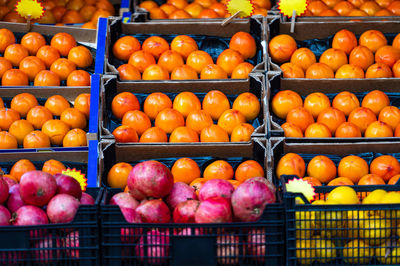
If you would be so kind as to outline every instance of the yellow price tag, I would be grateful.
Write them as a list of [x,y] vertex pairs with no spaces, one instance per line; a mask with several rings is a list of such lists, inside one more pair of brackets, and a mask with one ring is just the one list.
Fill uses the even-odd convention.
[[76,170],[75,168],[73,169],[69,169],[69,168],[67,169],[62,171],[62,174],[73,177],[75,179],[80,183],[82,190],[82,191],[86,191],[87,185],[87,178],[85,178],[85,174],[82,174],[80,170]]
[[18,0],[15,7],[15,11],[22,17],[26,18],[27,19],[38,19],[42,17],[44,13],[44,8],[41,3],[35,0]]
[[308,2],[307,0],[280,0],[278,4],[278,8],[280,11],[280,13],[284,15],[289,17],[289,18],[293,16],[294,11],[296,12],[296,16],[300,16],[301,15],[305,12],[307,8]]

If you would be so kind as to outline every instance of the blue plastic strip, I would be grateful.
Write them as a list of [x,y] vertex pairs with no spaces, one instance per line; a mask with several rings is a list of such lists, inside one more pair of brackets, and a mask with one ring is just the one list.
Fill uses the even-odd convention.
[[120,8],[130,8],[130,1],[128,0],[121,0]]
[[98,141],[96,140],[90,140],[89,143],[88,165],[87,170],[87,181],[88,187],[97,187],[97,178],[98,174],[97,171],[98,151]]
[[122,16],[122,22],[124,23],[126,23],[130,22],[130,21],[132,14],[131,12],[124,12]]
[[0,153],[21,153],[36,152],[40,153],[41,152],[61,152],[59,151],[65,152],[69,151],[73,152],[78,151],[86,151],[89,149],[86,147],[48,147],[50,148],[31,149],[0,149]]
[[97,48],[96,55],[95,70],[94,74],[103,74],[104,72],[105,52],[106,41],[107,29],[108,19],[106,18],[99,18],[97,34]]
[[99,103],[100,95],[99,97],[100,91],[100,75],[96,74],[91,75],[91,89],[90,106],[89,127],[89,133],[97,133],[98,129],[99,113]]

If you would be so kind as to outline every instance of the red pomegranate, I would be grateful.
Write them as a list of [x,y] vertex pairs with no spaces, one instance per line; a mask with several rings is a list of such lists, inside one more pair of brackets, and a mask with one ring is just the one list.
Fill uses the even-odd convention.
[[[165,263],[169,254],[169,250],[170,240],[168,231],[164,232],[160,232],[156,230],[151,230],[145,235],[141,237],[138,243],[135,248],[135,255],[138,256],[141,261],[151,264],[160,264]],[[145,249],[148,249],[146,254]],[[145,237],[147,241],[145,243]]]
[[166,198],[165,201],[169,207],[173,210],[174,210],[177,205],[181,202],[183,202],[192,199],[196,200],[197,198],[194,188],[182,182],[177,182],[175,183],[174,183],[170,193],[169,194]]
[[0,177],[0,204],[3,204],[8,199],[9,193],[9,188],[8,183],[2,178],[4,177]]
[[[228,265],[237,265],[239,262],[240,255],[244,255],[245,254],[245,250],[243,245],[241,245],[239,236],[232,233],[233,234],[223,235],[219,235],[217,238],[217,260],[219,264]],[[242,248],[242,253],[241,251]]]
[[139,202],[134,198],[127,192],[122,192],[115,194],[110,200],[110,205],[117,205],[121,208],[127,208],[136,209],[137,206],[139,206]]
[[225,198],[218,197],[214,197],[201,202],[195,214],[195,223],[221,223],[232,222],[232,214],[230,201]]
[[25,204],[21,198],[19,191],[19,184],[16,184],[9,189],[9,197],[7,201],[7,207],[10,211],[12,213],[16,212],[20,207],[25,206]]
[[171,218],[171,216],[170,211],[168,207],[163,201],[159,200],[149,200],[141,203],[136,209],[137,214],[140,216],[140,220],[144,223],[166,223],[170,222]]
[[215,197],[221,197],[230,200],[233,192],[235,190],[233,186],[229,181],[221,179],[212,179],[208,181],[201,187],[201,188],[199,192],[199,197],[200,201],[203,201],[210,198]]
[[82,193],[80,200],[80,204],[85,205],[94,205],[95,203],[95,201],[92,196],[87,193],[83,192]]
[[55,178],[51,174],[36,170],[23,174],[20,180],[20,194],[22,199],[25,203],[29,205],[40,206],[40,207],[46,205],[49,201],[55,194],[57,189],[57,184]]
[[53,223],[67,223],[72,222],[78,210],[80,203],[76,198],[68,194],[58,194],[51,199],[47,206],[47,213],[49,220]]
[[0,264],[3,265],[20,265],[22,260],[26,257],[27,253],[26,251],[9,251],[7,252],[0,252]]
[[195,214],[200,204],[200,201],[196,200],[187,200],[187,201],[179,203],[176,207],[173,212],[173,222],[176,223],[195,223]]
[[11,221],[13,225],[17,226],[21,226],[38,225],[48,224],[48,218],[45,212],[41,209],[35,206],[29,205],[28,205],[20,207],[15,213],[13,213]]
[[66,248],[65,253],[70,257],[77,259],[79,258],[79,231],[74,231],[66,236],[63,242],[63,247]]
[[121,228],[121,241],[122,243],[131,244],[137,241],[139,237],[143,234],[143,229],[141,228]]
[[59,174],[54,175],[57,185],[57,194],[68,194],[75,197],[75,198],[80,199],[82,194],[82,190],[81,186],[77,180],[73,178],[73,177],[58,173]]
[[[163,164],[157,161],[144,161],[134,166],[129,175],[127,181],[129,190],[131,194],[135,197],[136,191],[145,196],[145,197],[162,198],[168,195],[170,192],[174,183],[173,181],[173,177],[169,169]],[[140,200],[142,198],[136,198]]]
[[252,230],[248,232],[247,241],[247,249],[248,255],[252,256],[252,258],[261,263],[265,263],[266,247],[266,241],[265,230],[258,228],[260,229],[252,229]]
[[267,186],[274,194],[275,196],[276,192],[276,188],[275,185],[264,177],[252,177],[254,178],[250,178],[244,181],[245,182],[258,181],[263,183],[267,185]]
[[0,226],[5,226],[10,225],[11,214],[10,213],[8,209],[1,205],[0,206]]
[[56,236],[54,237],[51,235],[47,235],[46,238],[42,240],[37,242],[34,246],[35,250],[33,251],[32,252],[36,262],[40,263],[41,264],[46,264],[55,262],[57,259],[61,258],[61,247],[62,247],[60,238]]
[[4,181],[6,181],[6,184],[7,182],[9,188],[11,188],[13,185],[18,184],[15,180],[12,179],[7,177],[3,177]]
[[175,235],[182,236],[197,236],[204,235],[205,229],[206,228],[194,228],[189,227],[185,228]]
[[247,221],[245,222],[257,221],[262,215],[266,205],[275,202],[276,200],[274,193],[263,183],[258,181],[254,181],[249,182],[245,182],[239,185],[232,195],[232,204],[234,216],[240,221]]

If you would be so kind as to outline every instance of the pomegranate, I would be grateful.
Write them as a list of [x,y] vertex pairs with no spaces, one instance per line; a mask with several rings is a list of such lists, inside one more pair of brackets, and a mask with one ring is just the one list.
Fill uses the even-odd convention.
[[247,241],[247,251],[250,256],[257,261],[261,263],[264,263],[266,254],[266,241],[265,230],[261,229],[252,229],[252,230],[248,232]]
[[200,204],[200,201],[196,200],[187,200],[187,201],[179,203],[176,207],[173,212],[173,219],[174,223],[195,223],[195,214]]
[[95,201],[92,196],[87,193],[83,192],[82,193],[80,200],[80,204],[85,205],[94,205],[95,203]]
[[53,223],[67,223],[72,222],[78,210],[80,203],[76,198],[70,195],[66,194],[58,194],[51,199],[47,206],[47,213],[49,220]]
[[221,197],[230,200],[233,192],[235,190],[233,186],[229,181],[221,179],[212,179],[208,181],[201,187],[199,194],[199,197],[200,201],[203,201],[210,198],[215,197]]
[[157,161],[151,161],[153,160],[139,163],[133,167],[128,177],[128,187],[131,194],[135,197],[136,191],[143,195],[147,197],[160,198],[167,196],[170,192],[174,184],[172,175],[169,169],[163,164]]
[[195,223],[219,223],[232,222],[232,214],[230,201],[225,198],[218,197],[214,197],[201,202],[195,214]]
[[121,208],[127,208],[136,209],[136,208],[139,204],[140,203],[127,192],[121,192],[116,194],[110,199],[110,205],[117,205]]
[[232,204],[234,216],[240,221],[247,221],[245,222],[257,221],[262,215],[266,205],[275,202],[276,200],[274,193],[268,188],[268,186],[261,182],[252,180],[254,181],[246,182],[239,185],[232,195]]
[[7,202],[7,206],[11,213],[13,213],[17,211],[20,207],[25,206],[25,204],[21,198],[19,191],[19,184],[16,184],[9,189],[9,197]]
[[0,177],[0,204],[3,204],[8,199],[9,193],[9,188],[8,183],[2,178],[4,177]]
[[57,194],[68,194],[75,197],[75,198],[80,199],[82,194],[82,190],[81,186],[77,180],[73,178],[73,177],[58,173],[59,174],[54,175],[57,185]]
[[174,210],[177,205],[181,202],[183,202],[191,199],[196,200],[197,196],[193,188],[185,183],[181,182],[178,182],[174,183],[172,188],[169,194],[166,198],[165,201],[169,207],[173,210]]
[[142,200],[146,198],[146,195],[141,192],[135,188],[131,188],[130,190],[129,188],[129,194],[130,192],[131,196],[138,200]]
[[136,209],[120,207],[120,209],[125,219],[128,223],[140,223],[142,222],[141,217],[137,212]]
[[4,181],[6,181],[7,184],[10,189],[13,185],[18,184],[15,180],[12,179],[7,177],[3,177]]
[[[217,260],[219,264],[228,265],[235,265],[239,263],[239,258],[245,254],[244,246],[240,244],[240,240],[238,236],[234,234],[230,234],[228,235],[221,235],[217,237]],[[242,253],[241,251],[242,248]]]
[[197,236],[204,235],[205,228],[192,228],[189,227],[185,228],[176,235],[180,236]]
[[54,237],[52,235],[48,235],[45,239],[42,240],[37,242],[33,247],[37,250],[32,251],[34,257],[36,262],[41,264],[45,264],[54,262],[61,257],[61,242],[58,236]]
[[5,226],[10,225],[11,214],[10,213],[8,209],[1,205],[0,206],[0,226]]
[[5,252],[0,252],[0,264],[3,265],[21,265],[22,260],[26,257],[26,251],[10,251],[6,252],[4,251]]
[[142,202],[136,209],[136,211],[140,217],[140,220],[144,223],[166,223],[170,222],[171,218],[171,216],[170,211],[168,207],[163,201],[159,200],[147,200],[149,201]]
[[70,257],[77,259],[79,258],[79,233],[78,231],[74,231],[66,236],[63,242],[63,247],[66,248],[65,253]]
[[158,264],[165,263],[167,258],[169,255],[169,249],[170,241],[168,232],[160,232],[156,230],[151,230],[145,235],[141,237],[138,243],[135,248],[135,253],[139,258],[142,262],[146,262],[150,264]]
[[13,213],[11,221],[13,225],[18,226],[40,225],[44,224],[48,224],[48,218],[45,212],[41,209],[35,206],[29,205],[28,205],[20,207],[15,213]]
[[142,234],[143,233],[143,229],[141,228],[121,228],[121,241],[122,243],[131,244],[137,241],[137,240]]
[[51,174],[36,170],[23,174],[20,180],[20,194],[22,199],[26,204],[30,205],[39,206],[43,206],[47,204],[51,198],[55,195],[57,188],[57,184],[55,178]]
[[250,178],[244,181],[245,182],[258,181],[263,183],[267,185],[268,188],[272,191],[275,196],[276,192],[276,188],[275,185],[264,177],[252,177],[254,178]]

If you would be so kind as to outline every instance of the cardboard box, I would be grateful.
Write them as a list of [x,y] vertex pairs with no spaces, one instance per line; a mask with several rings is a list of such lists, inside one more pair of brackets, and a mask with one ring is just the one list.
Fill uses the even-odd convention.
[[[118,75],[117,68],[114,64],[119,61],[113,58],[111,50],[114,43],[121,35],[141,35],[144,39],[143,34],[170,35],[178,35],[182,34],[201,35],[228,38],[240,31],[251,33],[254,37],[259,38],[258,47],[259,58],[256,63],[253,72],[264,72],[266,68],[266,45],[265,38],[266,34],[265,27],[265,23],[264,19],[256,19],[252,18],[245,20],[237,20],[224,27],[221,26],[221,21],[208,20],[202,21],[191,20],[185,21],[162,20],[158,21],[149,21],[145,22],[137,21],[133,23],[122,23],[122,19],[118,18],[111,18],[107,28],[107,38],[105,44],[105,74],[109,74]],[[182,81],[169,81],[158,81],[159,83],[168,82],[178,83]]]
[[[400,18],[397,16],[359,16],[355,17],[343,16],[307,16],[303,17],[296,17],[296,22],[328,22],[326,21],[339,22],[345,21],[352,22],[366,21],[369,22],[376,22],[389,21],[387,20],[394,21],[400,21]],[[281,19],[282,22],[286,22],[290,23],[290,19],[286,17],[281,15],[280,19]]]
[[[296,92],[301,96],[305,97],[314,92],[321,92],[327,94],[337,94],[345,90],[358,94],[359,93],[366,93],[378,89],[386,93],[398,93],[397,95],[388,95],[392,105],[397,106],[400,100],[400,83],[393,84],[393,86],[388,87],[384,86],[380,87],[376,87],[374,83],[365,83],[364,86],[358,85],[356,81],[348,82],[349,86],[346,88],[342,88],[331,82],[324,82],[324,80],[316,80],[301,86],[286,88],[287,84],[281,76],[280,74],[269,72],[266,86],[267,108],[266,107],[267,112],[266,117],[269,117],[266,122],[268,130],[268,136],[283,137],[284,133],[283,129],[281,128],[282,120],[273,114],[270,104],[273,97],[279,91],[288,90],[292,90]],[[325,142],[329,143],[334,142],[345,142],[384,141],[400,141],[400,137],[382,138],[338,138],[291,138],[291,142]],[[361,104],[362,98],[358,97]],[[383,82],[382,85],[386,85]]]
[[[177,84],[153,82],[154,84],[146,82],[137,82],[119,81],[115,76],[111,77],[103,77],[101,81],[101,97],[100,120],[99,122],[101,139],[114,139],[112,132],[117,126],[121,125],[120,121],[112,119],[111,114],[111,102],[115,95],[122,92],[128,92],[146,95],[140,95],[139,100],[142,106],[144,99],[152,92],[177,93],[188,91],[195,93],[206,93],[212,90],[219,90],[228,95],[238,95],[244,92],[251,92],[257,96],[260,101],[261,107],[260,113],[257,119],[260,125],[256,127],[252,137],[265,137],[265,126],[266,120],[264,115],[266,111],[265,90],[265,84],[264,75],[260,74],[251,74],[250,79],[245,82],[238,82],[234,80],[199,81],[200,82],[184,81]],[[248,145],[249,142],[233,142],[229,143],[213,143],[213,145],[224,145],[229,144],[244,145]],[[130,145],[141,146],[146,146],[149,144],[135,143],[130,143]],[[186,145],[192,145],[196,146],[203,145],[203,143],[192,143]],[[175,143],[163,143],[163,145],[170,146],[175,145]]]

